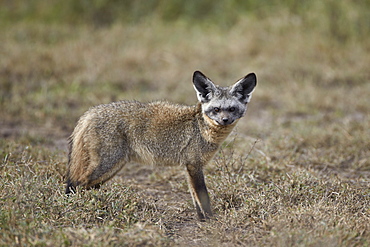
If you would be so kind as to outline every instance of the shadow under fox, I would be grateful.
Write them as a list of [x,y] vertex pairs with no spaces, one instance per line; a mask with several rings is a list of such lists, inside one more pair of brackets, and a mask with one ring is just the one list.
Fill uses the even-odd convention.
[[208,78],[197,70],[193,76],[193,84],[199,103],[194,106],[184,106],[161,101],[148,103],[142,103],[135,101],[122,101],[97,106],[90,109],[80,118],[70,138],[66,193],[74,191],[76,186],[80,185],[86,188],[97,188],[120,171],[126,163],[131,162],[150,164],[179,164],[186,168],[189,187],[199,219],[210,218],[212,214],[209,197],[204,179],[203,168],[212,158],[222,142],[232,130],[237,122],[245,113],[253,91],[257,83],[256,77],[254,73],[249,74],[229,87],[221,87],[216,85]]

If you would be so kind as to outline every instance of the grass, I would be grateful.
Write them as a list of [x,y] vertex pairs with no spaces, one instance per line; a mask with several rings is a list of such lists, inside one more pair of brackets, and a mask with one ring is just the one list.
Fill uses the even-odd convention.
[[[266,15],[256,21],[255,16],[242,15],[227,29],[202,23],[197,25],[182,21],[168,22],[154,18],[147,22],[130,24],[117,22],[104,26],[55,22],[49,25],[39,21],[22,21],[3,25],[0,31],[0,137],[0,246],[237,246],[369,246],[370,233],[370,121],[368,97],[370,93],[369,44],[362,38],[366,29],[355,29],[349,24],[338,31],[333,24],[330,30],[330,15],[316,19],[309,15],[300,18],[282,9],[275,15]],[[191,84],[191,74],[199,69],[219,84],[228,85],[253,70],[258,76],[258,84],[246,116],[227,140],[212,162],[205,169],[206,179],[217,220],[199,222],[196,217],[182,167],[151,167],[135,164],[127,165],[120,174],[99,190],[79,191],[72,198],[64,195],[64,176],[67,160],[67,140],[79,116],[91,106],[123,99],[134,99],[145,101],[164,99],[185,104],[194,104],[197,100]],[[332,11],[349,8],[351,15],[341,18],[365,18],[347,1]],[[324,14],[327,7],[314,5],[319,11],[311,14]],[[322,26],[314,26],[315,21],[323,20]]]

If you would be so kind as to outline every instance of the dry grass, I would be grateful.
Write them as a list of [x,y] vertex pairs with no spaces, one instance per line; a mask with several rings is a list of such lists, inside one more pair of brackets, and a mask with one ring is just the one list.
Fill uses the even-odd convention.
[[[231,246],[240,245],[265,246],[369,246],[370,233],[370,107],[368,99],[370,94],[369,45],[365,42],[352,41],[342,44],[321,33],[307,29],[291,18],[277,16],[257,21],[247,18],[227,31],[215,28],[189,27],[181,23],[170,24],[158,22],[131,26],[119,24],[100,29],[83,26],[48,25],[19,23],[0,31],[1,54],[0,67],[0,122],[1,128],[0,155],[0,246],[134,246],[138,245],[165,246]],[[67,160],[66,139],[71,132],[79,116],[92,105],[123,99],[136,99],[144,101],[163,99],[192,105],[196,100],[190,80],[193,71],[200,69],[218,83],[228,85],[252,70],[257,73],[259,83],[247,114],[211,164],[204,169],[217,219],[207,222],[197,222],[181,167],[150,167],[132,164],[124,168],[121,174],[99,190],[80,191],[73,197],[64,196],[63,177]]]

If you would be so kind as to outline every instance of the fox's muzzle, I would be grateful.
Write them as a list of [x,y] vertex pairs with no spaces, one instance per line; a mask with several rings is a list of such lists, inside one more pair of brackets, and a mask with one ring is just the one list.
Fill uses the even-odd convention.
[[227,116],[220,116],[220,118],[215,120],[219,125],[223,125],[223,126],[232,124],[233,122],[234,124],[234,120],[231,118]]

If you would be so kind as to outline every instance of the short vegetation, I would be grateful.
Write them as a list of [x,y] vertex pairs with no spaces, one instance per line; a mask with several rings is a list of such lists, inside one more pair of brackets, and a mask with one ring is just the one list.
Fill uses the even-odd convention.
[[[370,246],[370,55],[370,6],[369,1],[317,1],[166,1],[54,1],[14,1],[0,2],[0,246]],[[191,81],[194,70],[201,70],[217,84],[228,85],[250,72],[257,73],[258,84],[246,115],[205,170],[206,180],[216,218],[205,222],[198,222],[186,182],[184,168],[129,164],[112,180],[98,190],[78,190],[74,196],[64,196],[64,178],[68,154],[67,139],[81,114],[93,105],[126,99],[145,101],[163,99],[189,105],[197,101]]]

